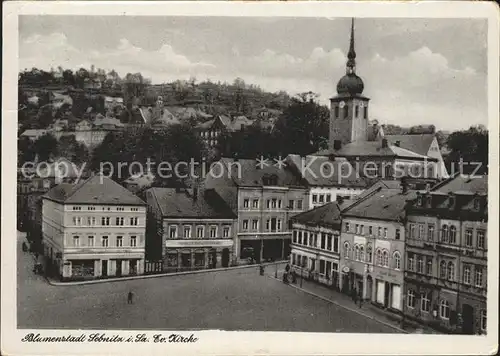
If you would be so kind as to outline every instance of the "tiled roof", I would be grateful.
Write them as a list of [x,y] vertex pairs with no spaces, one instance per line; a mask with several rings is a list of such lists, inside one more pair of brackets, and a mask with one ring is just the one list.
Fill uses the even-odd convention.
[[122,122],[121,124],[121,121],[115,118],[109,117],[102,117],[102,115],[100,116],[96,116],[95,120],[94,121],[94,125],[97,126],[109,125],[117,127],[122,127],[124,126]]
[[430,147],[435,137],[433,134],[419,134],[417,135],[385,135],[384,138],[387,139],[389,143],[395,145],[396,141],[400,141],[400,147],[417,153],[421,155],[427,155]]
[[354,203],[350,205],[342,211],[342,216],[350,216],[382,220],[388,220],[399,221],[405,216],[405,207],[408,201],[416,198],[416,191],[410,190],[405,193],[402,192],[398,182],[384,181],[379,181],[357,198]]
[[[272,161],[267,161],[267,165],[263,166],[263,168],[259,168],[256,160],[248,159],[238,159],[235,163],[234,159],[226,158],[222,158],[221,161],[223,163],[226,170],[224,174],[229,174],[228,171],[230,168],[230,176],[237,186],[259,187],[263,186],[263,178],[274,176],[277,178],[277,186],[290,187],[306,187],[299,176],[294,173],[288,167],[280,168],[274,165]],[[219,174],[218,171],[213,174]]]
[[458,174],[433,188],[432,191],[444,193],[446,194],[451,192],[455,193],[470,194],[488,194],[488,175],[476,176],[476,177],[465,175]]
[[340,210],[337,202],[332,202],[316,208],[297,215],[291,218],[292,221],[307,225],[325,225],[336,228],[340,228],[341,220]]
[[149,174],[145,174],[138,176],[133,176],[124,181],[124,183],[137,185],[139,188],[143,188],[149,186],[153,183],[155,176],[151,173]]
[[[295,168],[297,173],[301,175],[306,180],[309,185],[316,186],[334,186],[357,187],[367,187],[369,183],[367,180],[359,176],[351,164],[346,160],[341,160],[331,161],[328,157],[322,156],[310,156],[302,157],[292,154],[287,157],[288,164]],[[333,174],[331,171],[331,167],[333,167]]]
[[161,188],[155,187],[147,190],[147,192],[151,192],[159,205],[163,217],[180,218],[199,218],[222,219],[233,219],[237,217],[219,196],[212,189],[199,192],[197,199],[193,199],[193,196],[184,190],[178,191],[174,188]]
[[385,157],[417,158],[422,159],[426,158],[429,160],[436,160],[434,159],[394,145],[388,144],[388,147],[382,147],[382,141],[357,141],[343,145],[339,150],[323,150],[316,153],[313,155],[332,155],[342,157],[370,156]]
[[111,205],[146,205],[140,198],[133,194],[122,186],[106,176],[97,175],[76,184],[63,183],[56,186],[46,193],[45,198],[67,204],[88,204]]
[[43,135],[48,133],[49,131],[50,130],[40,129],[26,129],[21,135],[21,136],[34,137]]

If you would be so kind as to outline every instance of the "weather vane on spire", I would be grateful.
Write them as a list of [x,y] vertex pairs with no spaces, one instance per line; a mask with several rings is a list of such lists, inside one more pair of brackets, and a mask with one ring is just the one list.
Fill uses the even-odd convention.
[[347,73],[355,73],[355,67],[356,65],[355,60],[356,56],[354,42],[354,18],[352,18],[351,21],[351,33],[349,50],[347,55],[348,59],[347,64]]

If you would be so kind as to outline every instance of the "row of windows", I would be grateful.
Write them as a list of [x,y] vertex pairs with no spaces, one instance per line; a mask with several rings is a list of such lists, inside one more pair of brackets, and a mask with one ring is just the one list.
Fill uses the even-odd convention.
[[[282,200],[276,198],[266,199],[266,209],[282,209]],[[294,209],[303,210],[303,200],[288,200],[288,209]],[[252,209],[259,209],[259,199],[252,199],[251,205]],[[250,199],[245,198],[243,201],[243,209],[250,209]]]
[[[135,207],[133,207],[125,209],[125,207],[117,207],[113,209],[110,207],[104,206],[99,208],[99,210],[106,211],[130,211],[135,212],[139,211],[139,208]],[[96,211],[98,207],[94,206],[87,206],[86,209],[85,209],[81,206],[72,206],[72,210],[75,211],[81,211],[86,210],[91,211]]]
[[[349,107],[347,104],[343,109],[343,116],[344,118],[348,118],[349,114]],[[339,106],[335,106],[334,112],[335,118],[340,118],[340,108]],[[363,116],[366,120],[368,117],[368,108],[369,107],[365,106],[363,108]],[[354,114],[355,117],[358,118],[360,113],[359,112],[359,105],[355,105],[354,108],[355,111]]]
[[[124,236],[117,236],[114,240],[114,247],[124,247]],[[86,246],[91,247],[96,246],[95,240],[96,240],[95,236],[86,236]],[[78,236],[73,236],[72,241],[73,239],[73,246],[78,247],[82,246],[83,242],[82,241],[82,237]],[[100,246],[103,247],[110,247],[110,240],[108,236],[102,236]],[[128,240],[128,245],[125,246],[136,247],[137,245],[137,236],[131,236]]]
[[312,194],[312,200],[313,204],[320,203],[326,203],[331,202],[331,194],[327,193],[328,194]]
[[[420,310],[425,313],[430,312],[431,308],[431,293],[420,293]],[[439,316],[441,319],[448,320],[450,317],[450,303],[446,299],[442,299],[439,304]],[[408,308],[413,309],[416,307],[417,303],[416,299],[417,299],[415,291],[409,288],[407,295],[407,304]],[[480,327],[482,331],[486,331],[487,325],[487,317],[486,310],[482,309],[480,316]]]
[[[266,220],[266,224],[265,229],[267,231],[282,231],[283,227],[282,219],[270,218]],[[254,218],[251,222],[251,229],[249,228],[249,224],[250,220],[246,219],[242,221],[242,230],[245,231],[259,231],[259,220]]]
[[219,131],[202,131],[201,133],[200,131],[200,136],[206,138],[213,137],[217,137],[222,133]]
[[355,244],[352,251],[348,242],[345,242],[343,248],[343,256],[346,260],[351,258],[356,261],[370,263],[374,263],[378,266],[389,268],[390,267],[400,271],[401,267],[401,255],[399,251],[395,251],[392,256],[392,261],[390,261],[389,252],[388,250],[378,248],[375,255],[376,259],[374,262],[372,261],[373,257],[373,253],[372,248],[370,245],[366,248],[366,255],[365,253],[365,249],[363,245]]
[[[377,227],[375,230],[373,226],[368,226],[366,230],[364,224],[354,224],[354,231],[351,231],[352,227],[350,223],[346,222],[344,225],[345,231],[349,233],[351,232],[357,235],[364,235],[381,237],[388,238],[388,228]],[[402,233],[398,227],[395,231],[395,234],[394,238],[399,241]]]
[[[327,251],[331,251],[337,253],[339,252],[339,237],[335,235],[331,234],[323,233],[315,233],[304,231],[294,230],[292,240],[293,243],[312,247],[321,249]],[[319,235],[319,241],[317,240]]]
[[[179,227],[176,225],[169,225],[169,238],[175,239],[179,237]],[[182,238],[192,238],[192,225],[184,225],[182,230]],[[196,233],[195,238],[205,238],[205,226],[196,226]],[[207,237],[213,238],[218,237],[218,226],[209,226],[209,236]],[[230,237],[230,227],[225,225],[222,229],[222,237],[226,238]]]
[[77,216],[72,218],[73,226],[98,226],[98,222],[100,222],[100,226],[111,226],[111,223],[114,222],[114,226],[125,226],[125,223],[127,223],[127,226],[139,226],[139,217],[131,217],[127,219],[123,217],[115,217],[115,219],[111,219],[110,217],[101,217],[100,221],[97,217],[81,217]]
[[[427,230],[425,224],[421,223],[417,224],[412,222],[409,226],[409,237],[415,239],[425,239],[429,241],[434,241],[435,228],[435,224],[427,224]],[[440,232],[439,241],[443,243],[456,244],[457,242],[457,227],[453,225],[442,224]],[[476,247],[480,249],[485,249],[485,230],[477,229],[476,232]],[[473,243],[474,229],[468,228],[465,232],[465,239],[464,244],[468,247],[473,247]]]

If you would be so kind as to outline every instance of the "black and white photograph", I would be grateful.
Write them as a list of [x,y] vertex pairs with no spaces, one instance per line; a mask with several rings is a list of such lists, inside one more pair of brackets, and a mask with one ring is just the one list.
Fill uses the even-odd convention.
[[34,354],[282,354],[495,354],[498,349],[498,151],[499,7],[483,2],[402,4],[375,2],[269,2],[77,3],[46,2],[24,6],[19,2],[6,3],[4,11],[2,175],[2,353],[15,355]]

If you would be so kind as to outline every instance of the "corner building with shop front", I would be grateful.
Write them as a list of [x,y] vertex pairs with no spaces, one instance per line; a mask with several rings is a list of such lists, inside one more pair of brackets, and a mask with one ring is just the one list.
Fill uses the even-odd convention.
[[286,260],[290,254],[291,232],[289,221],[294,215],[308,210],[308,191],[301,178],[285,166],[279,167],[272,161],[262,164],[258,160],[223,158],[215,164],[205,180],[205,187],[214,189],[222,197],[237,216],[237,233],[235,241],[235,252],[237,260],[243,260],[250,258],[258,262],[266,260]]
[[407,316],[448,332],[471,334],[486,334],[487,314],[486,300],[487,292],[487,226],[488,222],[487,203],[487,176],[469,177],[458,174],[427,191],[422,191],[407,205],[407,264],[405,274],[406,299],[405,312]]
[[405,233],[404,217],[406,200],[411,199],[415,193],[404,184],[398,181],[379,181],[359,197],[357,201],[342,210],[341,247],[340,245],[341,270],[339,282],[341,291],[350,294],[354,291],[365,300],[369,301],[378,306],[397,312],[402,311],[403,300]]
[[77,184],[61,183],[50,190],[43,196],[42,217],[43,246],[47,272],[58,276],[63,280],[75,280],[138,275],[143,274],[145,246],[146,204],[139,198],[120,185],[109,178],[98,175]]
[[158,188],[154,187],[146,190],[146,198],[151,219],[147,223],[153,225],[154,234],[148,237],[148,245],[153,244],[162,250],[163,272],[172,272],[227,267],[232,266],[234,262],[234,240],[236,216],[217,193],[211,189]]
[[297,215],[292,218],[291,221],[293,231],[291,249],[290,263],[295,272],[300,276],[337,289],[339,284],[340,246],[340,232],[341,222],[339,205],[335,201]]

